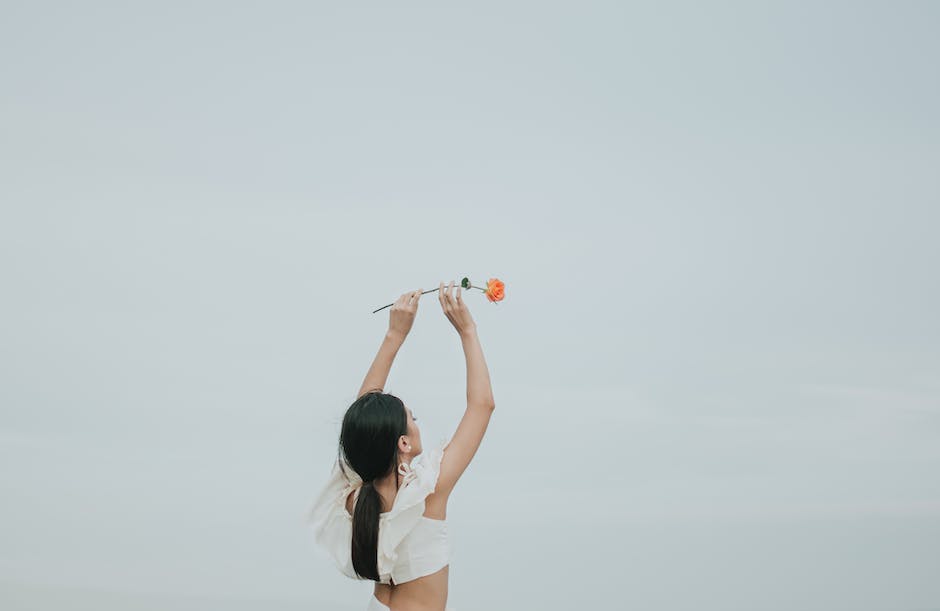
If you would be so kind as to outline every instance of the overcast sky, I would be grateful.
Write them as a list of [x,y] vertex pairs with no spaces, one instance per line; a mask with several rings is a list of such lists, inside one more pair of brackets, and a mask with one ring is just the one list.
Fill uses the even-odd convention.
[[[343,410],[352,402],[387,327],[388,310],[371,314],[407,290],[435,288],[440,280],[502,278],[507,298],[494,306],[479,291],[469,294],[498,404],[482,447],[450,501],[453,548],[449,604],[459,611],[534,609],[923,611],[940,608],[940,239],[940,4],[927,2],[700,3],[636,6],[625,3],[67,3],[5,2],[0,11],[0,605],[6,610],[364,610],[371,587],[342,577],[304,523],[306,512],[329,473]],[[451,435],[465,407],[465,367],[458,337],[429,293],[385,387],[414,409],[426,443]]]

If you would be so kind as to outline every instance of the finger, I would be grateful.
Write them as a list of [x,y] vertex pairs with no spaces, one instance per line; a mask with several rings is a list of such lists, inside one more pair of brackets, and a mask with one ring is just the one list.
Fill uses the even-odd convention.
[[455,296],[457,304],[462,304],[461,293],[461,288],[459,285],[456,290],[456,296]]
[[454,281],[452,280],[449,284],[447,290],[447,300],[453,303],[453,295]]
[[441,295],[442,303],[445,312],[449,312],[453,309],[453,304],[448,291],[448,286],[442,283]]
[[439,300],[443,308],[444,304],[445,306],[444,295],[444,284],[442,280],[439,285]]

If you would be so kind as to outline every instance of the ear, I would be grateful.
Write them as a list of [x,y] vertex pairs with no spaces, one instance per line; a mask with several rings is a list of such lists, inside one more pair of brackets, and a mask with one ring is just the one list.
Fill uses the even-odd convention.
[[399,453],[404,454],[409,453],[411,448],[409,447],[411,446],[410,441],[408,437],[404,435],[399,437],[398,443],[398,447]]

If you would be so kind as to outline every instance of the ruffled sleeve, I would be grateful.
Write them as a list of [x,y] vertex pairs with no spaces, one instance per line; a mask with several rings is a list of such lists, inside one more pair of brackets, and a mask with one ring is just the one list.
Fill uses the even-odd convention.
[[[426,505],[425,500],[436,488],[446,440],[441,440],[437,445],[424,451],[413,459],[390,511],[380,514],[377,553],[377,567],[381,583],[389,583],[398,555],[396,550],[404,539],[419,522],[424,513]],[[347,465],[339,459],[333,469],[330,478],[316,499],[309,513],[308,521],[314,532],[316,542],[326,549],[344,574],[355,579],[362,579],[353,569],[351,555],[352,517],[346,509],[346,500],[351,493],[362,485],[361,478]]]
[[406,477],[406,483],[399,489],[391,511],[380,514],[379,538],[377,553],[378,571],[383,584],[388,582],[398,556],[396,550],[403,540],[419,522],[426,508],[425,498],[434,492],[438,479],[446,440],[442,440],[435,447],[426,450],[412,460],[410,472]]
[[346,500],[351,492],[362,485],[361,480],[355,472],[340,459],[335,463],[329,479],[316,499],[309,513],[308,522],[313,529],[316,542],[325,548],[332,557],[341,571],[349,577],[359,578],[352,567],[351,552],[352,519],[346,508]]

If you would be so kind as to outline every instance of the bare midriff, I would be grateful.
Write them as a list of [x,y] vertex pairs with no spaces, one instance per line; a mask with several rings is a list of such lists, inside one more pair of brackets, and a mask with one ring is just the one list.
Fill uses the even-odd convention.
[[406,609],[410,611],[444,611],[447,599],[448,587],[449,567],[445,566],[437,572],[400,584],[394,585],[375,583],[374,595],[382,604],[393,609]]

